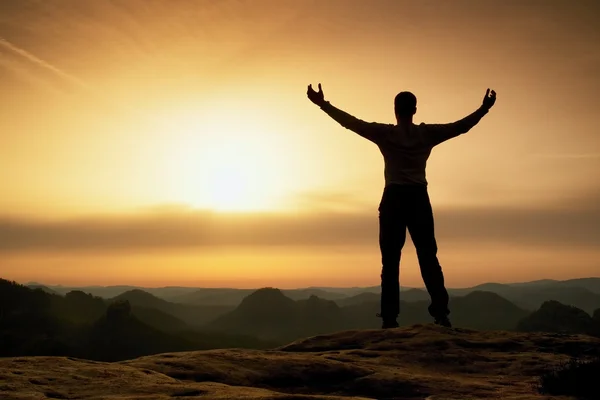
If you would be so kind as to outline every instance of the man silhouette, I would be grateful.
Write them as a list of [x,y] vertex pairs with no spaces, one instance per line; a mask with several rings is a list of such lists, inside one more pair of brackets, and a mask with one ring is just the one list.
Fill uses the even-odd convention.
[[320,82],[318,93],[309,84],[307,94],[309,99],[342,126],[375,143],[379,148],[383,156],[385,165],[384,171],[385,185],[379,208],[379,242],[382,262],[381,283],[381,306],[379,316],[383,321],[382,329],[398,327],[399,304],[400,300],[399,270],[401,251],[405,242],[407,227],[415,246],[422,277],[432,301],[428,309],[436,324],[451,327],[448,305],[449,298],[444,282],[444,275],[437,257],[437,245],[434,233],[434,219],[427,188],[426,171],[426,163],[433,147],[447,140],[467,132],[476,125],[495,103],[496,95],[494,90],[487,89],[482,105],[475,111],[461,120],[446,124],[413,124],[413,117],[417,111],[415,95],[409,92],[400,92],[395,98],[394,105],[397,124],[370,123],[359,119],[335,107],[325,100]]

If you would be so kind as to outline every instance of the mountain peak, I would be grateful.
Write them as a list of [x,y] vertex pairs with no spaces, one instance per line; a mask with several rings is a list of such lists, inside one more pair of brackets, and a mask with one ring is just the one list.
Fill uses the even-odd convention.
[[594,319],[584,311],[574,306],[566,305],[554,300],[550,300],[543,303],[540,308],[521,320],[518,325],[518,330],[525,331],[542,331],[551,332],[586,333],[591,334],[595,332],[597,328]]
[[510,301],[509,301],[497,293],[485,290],[476,290],[464,295],[463,299],[467,300],[479,299],[487,301],[492,301],[505,303],[510,305]]
[[283,307],[294,307],[295,302],[283,294],[282,291],[276,288],[266,287],[257,290],[243,299],[241,303],[238,307],[238,309],[254,309],[259,308],[264,309],[268,309],[272,308],[274,310],[280,309]]
[[115,297],[114,300],[118,300],[123,299],[130,300],[134,299],[135,300],[150,300],[148,299],[157,300],[163,300],[141,289],[135,289],[129,290]]

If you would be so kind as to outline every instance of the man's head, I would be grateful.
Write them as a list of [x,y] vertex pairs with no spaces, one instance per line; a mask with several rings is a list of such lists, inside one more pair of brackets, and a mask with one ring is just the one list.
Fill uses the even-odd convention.
[[416,112],[416,106],[417,100],[415,95],[410,92],[405,91],[399,93],[395,98],[394,104],[395,108],[395,112],[397,119],[406,118],[411,118]]

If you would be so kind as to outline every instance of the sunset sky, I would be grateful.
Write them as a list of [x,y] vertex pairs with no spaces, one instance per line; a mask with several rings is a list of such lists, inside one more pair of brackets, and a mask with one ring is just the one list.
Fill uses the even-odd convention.
[[[416,122],[454,122],[478,108],[488,86],[499,94],[496,105],[471,132],[434,148],[428,166],[429,191],[434,208],[440,260],[449,287],[468,286],[488,281],[506,282],[600,276],[600,3],[596,0],[419,1],[305,0],[123,0],[101,1],[61,0],[0,1],[0,278],[68,285],[109,284],[253,287],[358,286],[379,285],[380,257],[377,239],[377,208],[383,187],[383,159],[375,145],[338,125],[306,98],[306,85],[322,83],[326,100],[363,120],[394,123],[393,98],[401,90],[411,90],[418,98]],[[401,285],[423,286],[413,246],[409,239],[402,256]]]

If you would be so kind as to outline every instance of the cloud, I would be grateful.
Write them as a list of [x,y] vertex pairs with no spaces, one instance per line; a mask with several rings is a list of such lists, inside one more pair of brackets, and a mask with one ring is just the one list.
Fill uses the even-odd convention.
[[97,107],[102,107],[102,110],[115,112],[125,112],[130,114],[135,110],[131,106],[119,100],[104,94],[99,90],[78,77],[37,56],[31,52],[22,48],[0,36],[0,57],[3,51],[10,56],[3,59],[0,58],[0,66],[3,66],[17,76],[22,78],[38,87],[43,87],[56,93],[73,93],[77,92],[83,94],[86,99],[93,101]]
[[7,50],[27,61],[45,69],[61,79],[73,85],[86,90],[90,90],[90,87],[85,82],[42,59],[5,39],[0,37],[0,48]]
[[600,159],[600,153],[556,153],[554,154],[536,154],[533,156],[540,158],[553,159],[576,160],[595,160]]
[[[7,253],[45,251],[69,252],[78,251],[106,251],[173,250],[244,246],[262,247],[275,246],[348,246],[377,245],[378,220],[376,210],[370,212],[315,212],[304,214],[240,214],[224,215],[201,211],[169,210],[131,216],[93,217],[59,221],[46,221],[11,217],[0,218],[0,252]],[[435,212],[437,237],[440,242],[469,244],[475,247],[486,243],[580,248],[598,248],[600,243],[600,195],[576,199],[569,204],[543,209],[509,208],[441,209]]]
[[370,207],[368,203],[361,199],[356,194],[340,191],[306,191],[294,193],[292,201],[301,209],[309,209],[315,211],[338,210],[342,209],[348,211],[365,210],[363,209]]

